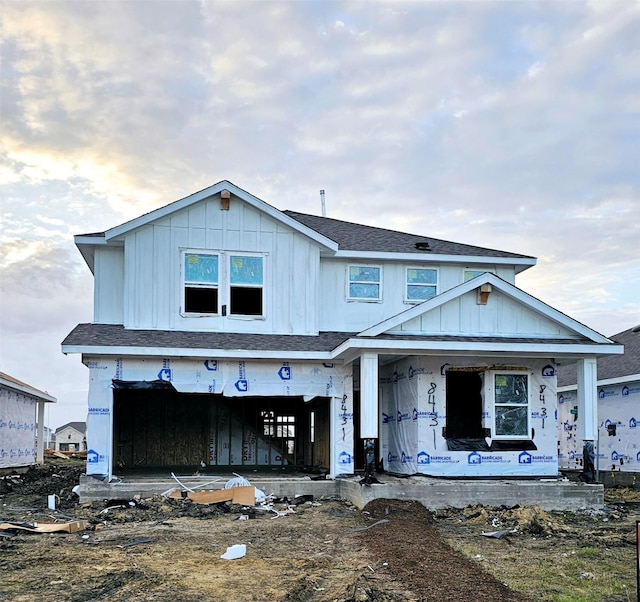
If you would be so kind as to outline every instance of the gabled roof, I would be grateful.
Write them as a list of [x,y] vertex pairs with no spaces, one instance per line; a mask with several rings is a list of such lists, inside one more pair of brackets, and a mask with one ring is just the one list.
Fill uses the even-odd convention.
[[331,252],[335,252],[339,248],[336,243],[315,230],[292,218],[288,215],[228,181],[224,180],[183,198],[101,233],[92,233],[75,235],[75,243],[93,273],[93,252],[95,245],[105,245],[137,229],[201,202],[206,199],[219,194],[223,191],[228,191],[233,195],[271,217],[275,220],[312,239],[322,247]]
[[72,428],[82,434],[86,434],[86,422],[70,422],[63,425],[56,429],[55,432],[57,434],[67,428]]
[[223,181],[103,232],[75,235],[75,243],[92,272],[94,268],[94,247],[119,240],[129,232],[166,217],[220,193],[225,190],[285,225],[316,241],[326,253],[340,257],[368,257],[374,259],[383,259],[391,255],[433,261],[445,261],[454,259],[461,262],[504,264],[514,265],[518,273],[536,264],[535,258],[529,256],[442,240],[433,238],[291,211],[281,211],[228,181]]
[[[615,342],[624,345],[624,354],[599,358],[597,362],[597,382],[616,380],[640,380],[640,325],[614,335],[609,338]],[[577,368],[575,364],[560,367],[558,371],[558,387],[575,385],[577,381]]]
[[49,394],[27,384],[5,373],[0,372],[0,385],[33,397],[45,402],[54,403],[58,400],[57,399]]
[[392,331],[405,323],[475,289],[479,288],[484,284],[488,284],[525,306],[569,330],[573,331],[577,336],[596,343],[610,344],[613,342],[600,334],[541,301],[493,274],[487,272],[479,276],[445,291],[431,299],[402,312],[359,333],[359,337],[374,337]]

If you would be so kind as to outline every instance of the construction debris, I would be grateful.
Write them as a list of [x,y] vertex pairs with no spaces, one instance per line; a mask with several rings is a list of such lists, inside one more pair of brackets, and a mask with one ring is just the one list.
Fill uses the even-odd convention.
[[486,532],[483,531],[481,534],[486,537],[500,539],[510,534],[513,534],[517,532],[517,529],[512,529],[502,530]]
[[62,532],[73,533],[85,530],[87,527],[87,522],[83,520],[64,523],[36,523],[32,524],[26,523],[11,522],[5,523],[0,523],[0,531],[12,531],[17,530],[35,533],[45,533]]
[[255,488],[252,486],[245,486],[243,487],[235,487],[231,489],[227,489],[208,491],[190,491],[182,492],[174,490],[167,497],[174,499],[188,499],[197,504],[208,504],[226,502],[247,506],[254,506],[256,502]]
[[237,544],[227,548],[226,552],[221,556],[222,559],[229,560],[233,560],[241,558],[246,555],[246,544]]

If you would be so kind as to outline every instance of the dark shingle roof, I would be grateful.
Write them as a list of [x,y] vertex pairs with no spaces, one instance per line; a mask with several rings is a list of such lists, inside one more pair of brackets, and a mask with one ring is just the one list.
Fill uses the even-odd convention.
[[[422,253],[429,252],[434,254],[534,259],[529,256],[495,250],[463,244],[422,236],[323,217],[286,210],[285,214],[337,243],[342,251],[372,251],[392,253]],[[420,242],[428,242],[428,251],[417,249],[415,245]]]
[[[604,357],[597,360],[597,381],[612,379],[640,373],[640,327],[635,327],[614,335],[609,338],[617,343],[624,345],[624,354]],[[558,367],[558,387],[577,384],[577,368],[576,364]]]
[[[62,343],[62,346],[101,347],[160,348],[166,349],[237,350],[254,352],[259,356],[260,351],[291,352],[330,352],[348,339],[372,341],[371,337],[359,337],[353,332],[322,332],[317,335],[274,335],[181,331],[125,329],[122,325],[106,324],[78,324]],[[584,341],[573,339],[541,339],[522,337],[509,338],[488,336],[484,337],[451,335],[413,335],[407,336],[382,334],[374,339],[381,341],[396,341],[411,340],[417,342],[442,342],[495,343],[499,347],[508,344],[550,344],[571,345]]]
[[87,433],[86,432],[86,422],[70,422],[57,428],[55,432],[58,433],[64,429],[68,427],[74,428],[77,431],[83,434]]
[[257,351],[295,351],[328,352],[350,337],[350,333],[336,332],[323,332],[316,336],[251,334],[154,330],[130,330],[121,325],[107,324],[90,324],[84,323],[75,327],[61,344],[67,346],[127,347],[242,350]]

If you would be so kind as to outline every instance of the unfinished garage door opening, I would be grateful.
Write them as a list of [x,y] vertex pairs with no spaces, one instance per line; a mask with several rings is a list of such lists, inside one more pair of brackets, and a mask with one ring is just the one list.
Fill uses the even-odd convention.
[[183,470],[218,471],[224,469],[237,470],[241,467],[257,470],[295,470],[329,466],[329,399],[319,397],[305,403],[301,397],[265,397],[231,398],[213,394],[178,393],[168,382],[155,386],[114,386],[114,469],[167,469],[173,467]]

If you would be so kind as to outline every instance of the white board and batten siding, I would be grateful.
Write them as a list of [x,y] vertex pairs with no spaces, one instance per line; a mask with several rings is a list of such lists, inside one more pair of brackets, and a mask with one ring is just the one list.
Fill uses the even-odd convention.
[[[463,283],[465,269],[492,272],[513,285],[515,278],[515,273],[513,267],[485,265],[471,268],[462,264],[410,263],[405,261],[393,262],[389,261],[379,262],[322,258],[320,271],[322,298],[320,305],[320,331],[362,331],[416,305],[405,300],[406,284],[406,269],[413,267],[436,269],[438,273],[438,294]],[[347,299],[348,265],[379,265],[382,269],[382,299],[378,301],[355,301]],[[442,332],[447,330],[448,317],[443,316]],[[455,318],[455,324],[458,329],[459,318]],[[442,331],[439,326],[434,332]],[[419,326],[416,331],[424,331]],[[431,316],[429,320],[438,320]],[[475,295],[472,302],[475,306]]]
[[576,338],[574,332],[494,289],[488,298],[486,305],[477,304],[477,291],[471,291],[402,324],[397,329],[389,330],[390,334],[406,334],[415,333],[477,335],[508,336],[546,338]]
[[[319,248],[314,242],[250,206],[234,199],[229,210],[221,210],[219,200],[208,200],[127,234],[124,241],[123,318],[120,322],[127,328],[284,334],[315,334],[318,329],[317,303],[318,293]],[[182,254],[183,250],[198,251],[217,251],[264,254],[264,318],[247,318],[224,316],[189,317],[181,313],[182,297]],[[95,311],[101,322],[115,321],[117,311],[100,308]],[[114,294],[104,291],[96,296],[96,303],[102,305],[109,302]],[[100,277],[111,278],[117,271],[117,261],[112,260],[108,272]]]
[[117,247],[97,246],[94,252],[94,322],[104,324],[122,324],[124,320],[124,246]]

